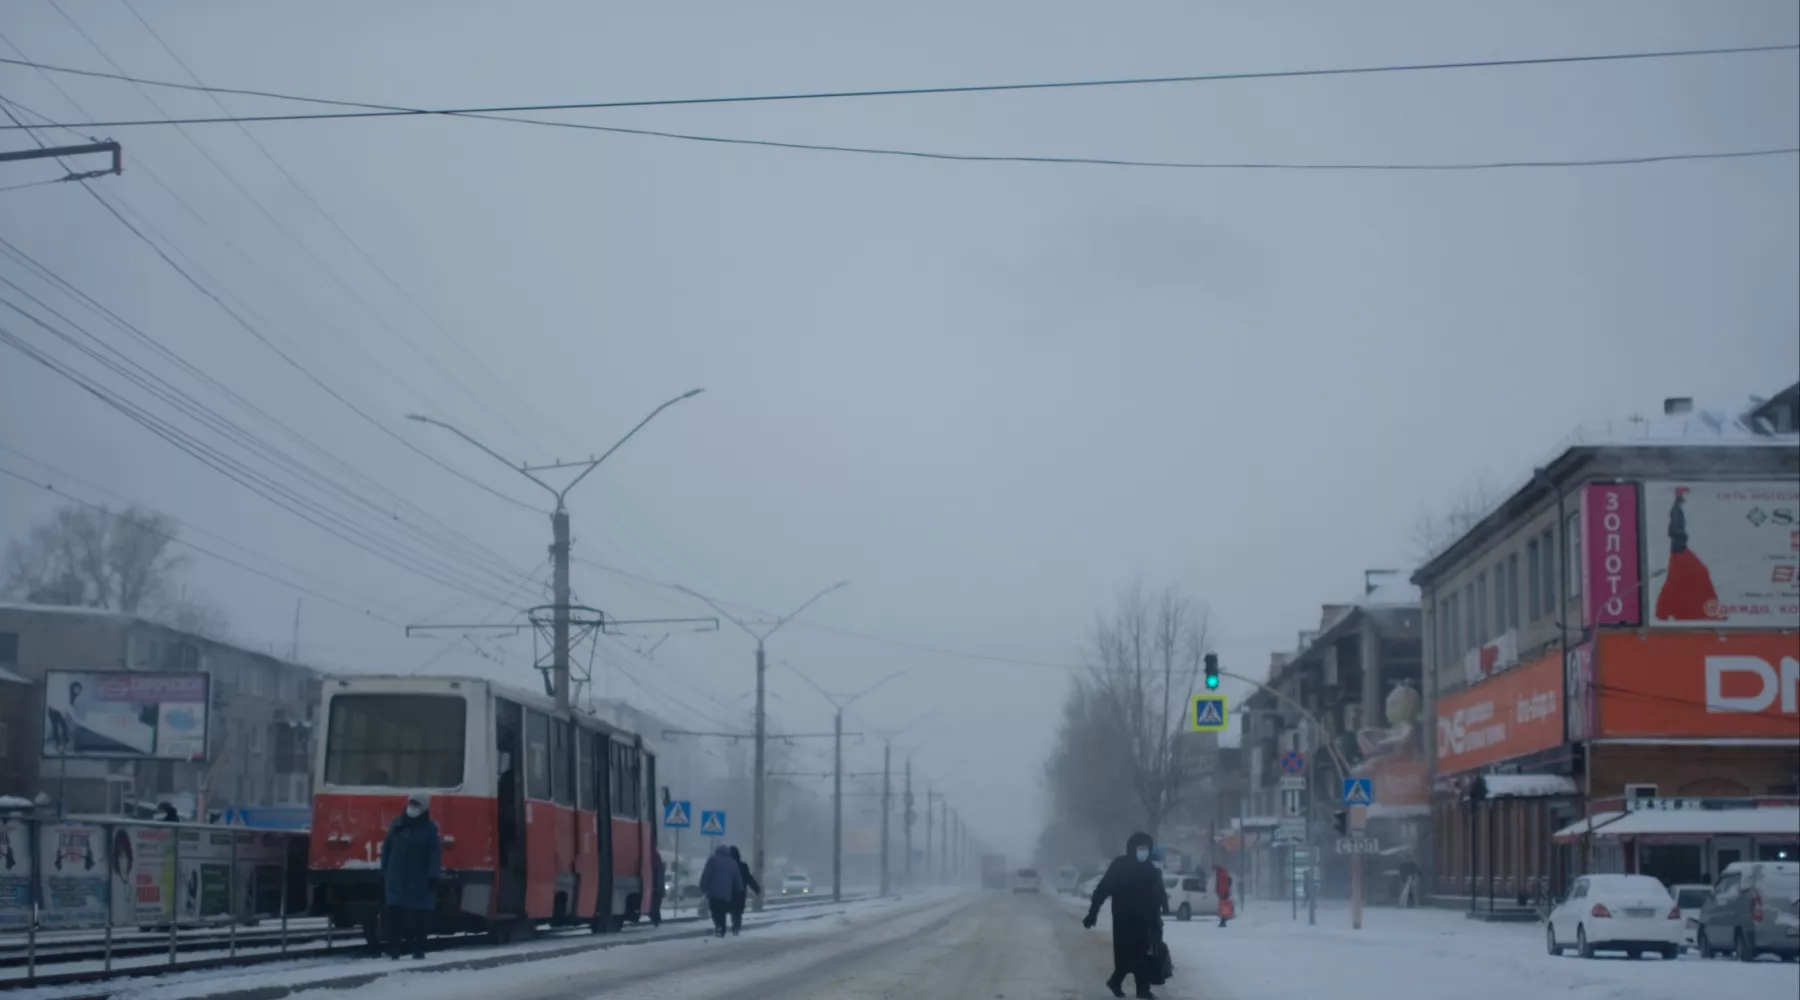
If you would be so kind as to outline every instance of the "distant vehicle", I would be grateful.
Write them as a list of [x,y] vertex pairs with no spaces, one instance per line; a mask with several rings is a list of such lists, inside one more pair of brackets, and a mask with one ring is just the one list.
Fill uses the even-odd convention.
[[1640,958],[1644,952],[1656,952],[1666,959],[1676,959],[1681,951],[1684,925],[1680,910],[1667,888],[1657,879],[1647,875],[1599,874],[1577,878],[1565,899],[1552,910],[1547,921],[1546,942],[1550,955],[1560,955],[1564,949],[1573,946],[1581,958],[1593,958],[1598,951],[1624,951],[1630,959]]
[[1060,894],[1074,894],[1077,890],[1081,879],[1079,870],[1071,866],[1063,866],[1058,870],[1056,891]]
[[1728,865],[1702,907],[1696,932],[1696,950],[1705,959],[1728,951],[1743,962],[1753,962],[1763,953],[1776,954],[1789,961],[1800,959],[1800,862],[1741,862]]
[[1011,888],[1014,893],[1023,892],[1038,893],[1040,889],[1040,880],[1037,870],[1030,868],[1021,868],[1012,873]]
[[1704,904],[1711,894],[1711,886],[1703,884],[1675,884],[1670,886],[1669,890],[1682,914],[1683,927],[1683,948],[1694,950],[1697,946],[1697,934],[1699,914]]
[[[1178,920],[1186,921],[1195,916],[1217,916],[1219,911],[1218,900],[1211,890],[1208,878],[1198,875],[1189,874],[1173,877],[1176,885],[1169,889],[1169,905],[1173,914]],[[1165,886],[1171,879],[1165,878]]]
[[809,895],[813,884],[809,876],[801,872],[792,872],[785,876],[781,884],[781,892],[782,896]]
[[981,858],[981,878],[983,887],[990,889],[1000,889],[1005,887],[1007,883],[1007,875],[1005,857],[999,854],[983,854]]

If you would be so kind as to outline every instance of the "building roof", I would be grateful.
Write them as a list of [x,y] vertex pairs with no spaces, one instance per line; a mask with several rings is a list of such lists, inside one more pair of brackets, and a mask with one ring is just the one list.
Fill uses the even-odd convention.
[[[1800,806],[1731,809],[1645,809],[1622,813],[1610,812],[1594,816],[1593,836],[1610,839],[1669,836],[1794,836],[1800,829]],[[1579,837],[1585,824],[1579,822],[1557,832],[1552,839],[1567,840]]]
[[[140,615],[102,608],[11,602],[0,602],[0,613],[10,613],[90,619],[122,627],[141,626],[184,637],[218,648],[233,650],[248,656],[283,665],[311,671],[322,676],[330,675],[331,671],[286,659],[228,641],[198,633],[187,631]],[[24,683],[33,683],[29,678],[20,678]]]
[[[1561,484],[1577,466],[1596,453],[1639,448],[1714,449],[1800,449],[1800,432],[1774,432],[1759,416],[1772,401],[1752,397],[1737,406],[1695,406],[1684,411],[1647,418],[1638,416],[1584,423],[1563,438],[1541,463],[1533,464],[1500,495],[1501,499],[1477,522],[1430,554],[1411,576],[1411,583],[1421,584],[1458,553],[1469,539],[1487,534],[1497,522],[1541,496],[1550,495],[1553,484]],[[1550,482],[1538,474],[1541,468]]]

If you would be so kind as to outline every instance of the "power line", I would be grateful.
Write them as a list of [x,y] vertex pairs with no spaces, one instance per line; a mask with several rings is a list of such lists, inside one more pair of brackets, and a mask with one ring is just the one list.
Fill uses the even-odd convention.
[[1118,87],[1505,68],[1733,55],[1800,50],[1800,44],[1649,51],[1568,56],[1208,74],[1023,83],[805,92],[758,95],[426,109],[307,97],[251,89],[210,87],[152,80],[20,60],[0,59],[0,63],[21,65],[44,71],[126,81],[151,86],[270,98],[361,109],[357,111],[286,115],[264,115],[72,123],[67,127],[86,128],[413,116],[470,116],[528,112],[808,101]]

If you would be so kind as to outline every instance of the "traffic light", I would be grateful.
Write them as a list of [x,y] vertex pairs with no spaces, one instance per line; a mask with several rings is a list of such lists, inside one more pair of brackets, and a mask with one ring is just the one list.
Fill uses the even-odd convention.
[[1336,810],[1333,814],[1333,822],[1336,833],[1340,835],[1347,835],[1348,831],[1348,814],[1347,810]]
[[1219,687],[1220,679],[1217,654],[1211,653],[1206,653],[1203,658],[1205,675],[1205,687],[1209,690],[1215,690]]

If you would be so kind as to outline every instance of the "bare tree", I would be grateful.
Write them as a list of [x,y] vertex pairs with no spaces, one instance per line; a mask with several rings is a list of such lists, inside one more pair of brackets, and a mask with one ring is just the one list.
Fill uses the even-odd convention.
[[1474,483],[1460,492],[1438,513],[1421,512],[1415,520],[1411,535],[1414,550],[1413,554],[1421,563],[1435,556],[1475,526],[1498,506],[1501,496],[1485,479],[1478,478]]
[[70,505],[57,509],[48,520],[32,526],[22,539],[13,539],[6,547],[0,594],[34,603],[92,607],[155,618],[177,629],[220,638],[227,630],[226,616],[218,606],[177,582],[188,561],[168,551],[179,527],[171,518],[133,506],[116,513],[104,507]]
[[1045,773],[1056,820],[1090,830],[1102,851],[1113,850],[1129,826],[1140,825],[1154,834],[1195,788],[1197,763],[1182,744],[1182,726],[1208,644],[1208,610],[1173,586],[1150,598],[1139,585],[1124,592],[1115,611],[1096,620],[1086,653],[1088,671],[1075,682],[1064,705],[1064,717]]

